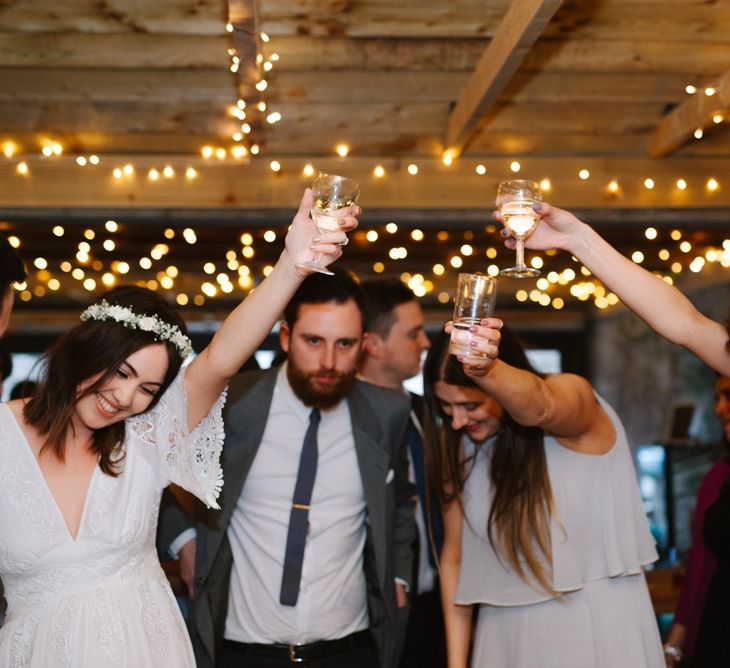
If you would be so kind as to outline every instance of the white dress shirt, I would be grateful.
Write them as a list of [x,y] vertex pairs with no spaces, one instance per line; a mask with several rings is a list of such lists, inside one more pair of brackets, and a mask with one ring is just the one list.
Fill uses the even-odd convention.
[[309,533],[304,555],[300,592],[296,606],[285,606],[279,602],[289,518],[301,451],[311,409],[303,404],[291,391],[284,364],[279,372],[263,437],[239,498],[227,532],[234,557],[224,638],[234,641],[252,643],[302,643],[339,638],[368,627],[367,594],[363,563],[363,553],[366,536],[366,503],[354,442],[348,405],[344,400],[334,408],[322,411],[318,434],[318,465],[309,514]]

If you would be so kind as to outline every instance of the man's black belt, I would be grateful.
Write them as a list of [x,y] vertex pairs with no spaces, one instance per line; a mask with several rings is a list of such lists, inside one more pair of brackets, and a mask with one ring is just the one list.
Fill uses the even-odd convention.
[[242,643],[230,640],[224,640],[224,645],[231,649],[253,656],[284,659],[294,663],[299,663],[309,660],[323,658],[356,650],[372,645],[372,637],[369,630],[363,630],[338,639],[316,641],[308,644],[272,644]]

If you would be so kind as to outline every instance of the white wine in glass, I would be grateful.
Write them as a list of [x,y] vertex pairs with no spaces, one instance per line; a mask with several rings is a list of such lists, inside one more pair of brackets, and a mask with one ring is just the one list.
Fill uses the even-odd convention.
[[539,220],[539,216],[533,208],[535,202],[541,201],[542,197],[538,184],[528,180],[509,180],[499,183],[497,194],[496,204],[500,209],[503,224],[516,240],[516,265],[500,271],[500,275],[519,278],[535,277],[540,275],[540,271],[525,265],[524,260],[524,241],[535,229]]
[[[339,222],[343,216],[332,214],[337,211],[354,206],[358,203],[359,195],[359,185],[357,181],[342,176],[319,173],[314,182],[312,187],[314,206],[311,211],[311,216],[317,230],[322,234],[340,230]],[[315,253],[312,260],[296,265],[302,268],[330,275],[334,274],[320,263],[321,254]]]

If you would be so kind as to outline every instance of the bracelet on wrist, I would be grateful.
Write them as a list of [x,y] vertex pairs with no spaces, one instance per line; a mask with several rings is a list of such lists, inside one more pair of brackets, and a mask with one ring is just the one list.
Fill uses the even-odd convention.
[[665,656],[672,658],[675,662],[679,662],[682,660],[683,654],[682,650],[678,646],[671,644],[667,643],[663,645],[663,652]]

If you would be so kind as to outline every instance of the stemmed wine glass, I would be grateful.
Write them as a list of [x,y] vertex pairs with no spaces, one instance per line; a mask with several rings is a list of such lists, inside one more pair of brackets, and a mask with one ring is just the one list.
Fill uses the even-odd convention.
[[518,278],[536,277],[540,275],[541,271],[524,265],[524,241],[535,229],[539,220],[539,216],[533,208],[534,202],[543,200],[538,184],[528,180],[507,180],[499,183],[496,200],[496,206],[500,208],[502,222],[505,227],[516,240],[516,265],[500,271],[500,275]]
[[[311,211],[311,216],[319,234],[340,230],[339,221],[342,216],[332,215],[335,211],[351,207],[357,204],[359,196],[359,183],[352,179],[340,176],[323,173],[319,173],[312,186],[314,205]],[[310,261],[298,264],[299,267],[325,274],[332,275],[334,274],[320,263],[321,253],[315,253]]]

